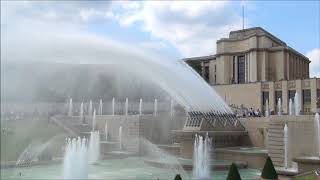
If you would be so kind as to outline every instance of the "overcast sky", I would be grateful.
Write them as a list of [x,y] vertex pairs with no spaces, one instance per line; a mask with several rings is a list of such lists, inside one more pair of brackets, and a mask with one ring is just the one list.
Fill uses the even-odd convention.
[[[113,2],[109,1],[82,2],[72,1],[43,1],[1,1],[1,48],[2,52],[19,54],[26,47],[25,53],[31,49],[39,49],[31,42],[48,41],[54,41],[57,36],[67,36],[76,37],[85,35],[84,39],[90,41],[100,39],[116,46],[120,44],[137,49],[141,52],[146,52],[173,59],[179,59],[187,57],[215,54],[216,40],[227,36],[231,30],[237,30],[242,28],[242,6],[245,6],[245,28],[260,26],[284,41],[290,46],[309,57],[312,62],[310,66],[311,76],[320,76],[320,1],[314,1],[301,2],[295,1],[283,2],[271,1],[261,1],[257,2],[249,1],[202,1],[198,2],[188,1],[177,2],[135,1],[128,2],[122,1]],[[23,38],[26,42],[23,47],[19,45]],[[1,55],[2,60],[10,56]]]

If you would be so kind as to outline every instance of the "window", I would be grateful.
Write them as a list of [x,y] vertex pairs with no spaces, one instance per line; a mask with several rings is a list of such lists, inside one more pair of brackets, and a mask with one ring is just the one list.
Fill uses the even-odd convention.
[[209,82],[209,66],[205,66],[204,71],[204,75],[205,81]]
[[317,103],[317,108],[320,108],[320,89],[317,89],[317,98],[316,105]]
[[238,56],[238,83],[245,83],[245,56]]
[[232,70],[233,68],[232,77],[232,84],[235,83],[235,56],[233,56],[233,61],[232,68],[233,66]]
[[263,91],[262,94],[262,103],[263,107],[262,105],[262,111],[265,112],[266,108],[266,101],[268,100],[269,102],[269,92],[265,91]]
[[297,91],[293,90],[289,90],[288,93],[288,103],[290,99],[293,101],[294,101],[295,93]]
[[311,93],[310,89],[305,89],[307,90],[303,90],[303,105],[302,103],[303,107],[303,111],[306,112],[310,112],[311,104]]
[[282,103],[282,91],[275,91],[275,109],[278,110],[278,100],[280,97]]

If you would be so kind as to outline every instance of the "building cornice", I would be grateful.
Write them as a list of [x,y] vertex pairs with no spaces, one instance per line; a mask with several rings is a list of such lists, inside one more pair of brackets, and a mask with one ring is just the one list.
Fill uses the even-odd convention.
[[253,36],[257,36],[259,37],[264,36],[268,37],[273,40],[284,46],[286,46],[286,43],[281,40],[269,32],[264,29],[260,27],[252,27],[254,28],[250,28],[241,30],[231,31],[229,36],[234,33],[239,33],[252,30],[260,30],[264,33],[263,34],[259,34],[259,32],[252,34],[240,39],[224,38],[225,41],[227,39],[232,40],[240,40],[247,39]]
[[216,57],[216,55],[207,55],[209,56],[205,56],[193,57],[181,59],[184,61],[207,61],[214,60]]
[[312,62],[309,59],[302,54],[289,47],[277,46],[279,47],[265,48],[251,48],[247,50],[243,51],[231,52],[218,53],[214,55],[217,57],[227,55],[236,55],[243,54],[255,51],[258,52],[264,52],[262,51],[273,52],[282,51],[294,53],[296,55],[300,56],[306,61],[309,63]]

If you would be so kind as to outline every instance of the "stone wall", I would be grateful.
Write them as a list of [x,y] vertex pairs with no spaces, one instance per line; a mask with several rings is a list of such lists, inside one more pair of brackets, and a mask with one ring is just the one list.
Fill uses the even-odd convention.
[[240,121],[245,128],[247,132],[248,135],[246,139],[244,140],[245,144],[252,146],[257,147],[267,148],[268,137],[267,132],[268,132],[269,118],[265,117],[261,117],[259,118],[241,118]]
[[136,115],[122,116],[118,115],[114,116],[110,115],[96,116],[97,127],[101,132],[105,132],[105,124],[107,121],[108,137],[108,141],[112,141],[119,142],[119,127],[122,126],[122,130],[123,144],[125,149],[132,152],[138,152],[140,147],[140,141],[143,137],[154,144],[171,144],[174,138],[171,134],[172,130],[182,129],[185,117],[177,115],[172,118],[166,113],[160,114],[156,117],[152,115],[141,115],[143,116]]
[[268,145],[267,147],[269,155],[273,159],[274,165],[280,167],[284,166],[284,133],[283,129],[286,122],[288,126],[288,142],[289,146],[288,155],[288,165],[292,167],[292,159],[299,156],[308,155],[313,155],[315,152],[314,133],[313,124],[314,116],[308,115],[302,116],[270,116],[270,123],[268,129]]

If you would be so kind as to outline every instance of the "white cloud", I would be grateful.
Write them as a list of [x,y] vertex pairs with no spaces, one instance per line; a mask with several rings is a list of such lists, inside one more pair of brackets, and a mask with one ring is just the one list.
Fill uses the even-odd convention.
[[320,48],[316,48],[312,50],[307,53],[306,55],[310,60],[311,62],[309,67],[310,69],[310,77],[320,77]]
[[19,28],[37,28],[41,26],[48,28],[54,28],[50,31],[59,31],[59,28],[69,29],[81,31],[90,21],[98,19],[104,21],[113,20],[117,21],[120,25],[128,27],[138,22],[141,26],[141,30],[151,34],[151,38],[150,42],[142,42],[150,47],[161,46],[157,49],[162,48],[161,43],[170,44],[170,47],[176,48],[183,57],[208,55],[209,54],[214,54],[216,50],[216,40],[228,36],[228,33],[232,30],[238,29],[242,26],[241,21],[241,17],[230,7],[232,3],[225,1],[176,1],[172,2],[166,1],[148,1],[144,2],[140,1],[119,1],[75,2],[71,1],[61,2],[52,2],[48,1],[42,2],[33,1],[21,2],[5,2],[1,1],[1,24],[13,24]]
[[[229,31],[239,29],[242,25],[241,17],[234,12],[230,7],[230,3],[225,1],[178,1],[172,2],[149,1],[145,2],[140,2],[140,6],[131,6],[129,2],[123,3],[117,3],[113,5],[127,10],[117,12],[117,19],[121,25],[130,25],[136,22],[142,22],[144,31],[150,32],[154,37],[159,38],[171,44],[178,49],[183,56],[198,56],[212,54],[216,52],[216,40],[217,40],[228,35]],[[130,5],[130,9],[126,7]]]

